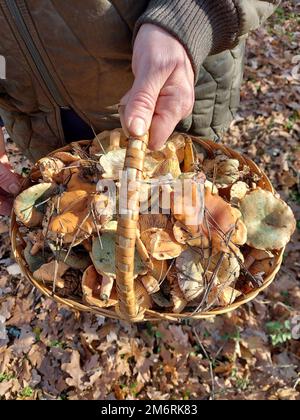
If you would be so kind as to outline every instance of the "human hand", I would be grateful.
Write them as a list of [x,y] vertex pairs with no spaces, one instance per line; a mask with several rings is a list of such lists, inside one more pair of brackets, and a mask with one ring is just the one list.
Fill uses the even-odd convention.
[[194,81],[195,77],[191,62],[185,49],[177,39],[159,27],[151,24],[144,24],[139,31],[134,46],[132,66],[135,79],[133,87],[123,98],[121,103],[125,108],[122,123],[132,136],[143,136],[150,128],[150,148],[155,150],[160,149],[173,132],[177,124],[192,113],[195,99]]
[[13,203],[14,197],[19,193],[21,186],[21,178],[13,172],[9,164],[4,145],[4,139],[3,132],[0,126],[0,215],[6,216],[10,214]]

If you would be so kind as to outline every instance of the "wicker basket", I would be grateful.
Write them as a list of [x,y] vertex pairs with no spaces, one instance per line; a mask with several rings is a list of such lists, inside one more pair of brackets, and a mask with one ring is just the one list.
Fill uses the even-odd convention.
[[[12,248],[16,261],[19,265],[23,274],[43,295],[69,307],[73,310],[79,312],[89,312],[98,315],[115,319],[124,319],[131,322],[157,321],[162,320],[175,321],[192,318],[197,319],[205,319],[228,313],[253,300],[273,282],[282,264],[284,249],[277,254],[276,259],[272,273],[266,277],[262,286],[241,297],[234,303],[229,306],[215,309],[203,313],[162,313],[152,310],[143,310],[138,307],[135,296],[133,274],[135,244],[136,232],[139,216],[138,200],[133,199],[134,207],[130,218],[126,216],[119,216],[117,238],[117,249],[116,256],[118,303],[116,307],[104,309],[87,305],[80,300],[63,298],[53,293],[49,287],[35,280],[29,270],[23,255],[26,244],[14,213],[12,214],[11,229],[11,236]],[[242,165],[248,165],[253,173],[259,175],[260,179],[258,186],[263,189],[274,193],[274,189],[269,179],[254,162],[227,147],[210,141],[192,137],[193,141],[201,145],[211,156],[218,150],[224,154],[239,161]],[[137,139],[129,139],[125,164],[125,170],[130,180],[139,180],[141,177],[148,137]],[[24,183],[23,190],[32,185],[29,177]],[[81,141],[79,146],[88,146],[91,142]],[[70,145],[58,151],[71,151]]]

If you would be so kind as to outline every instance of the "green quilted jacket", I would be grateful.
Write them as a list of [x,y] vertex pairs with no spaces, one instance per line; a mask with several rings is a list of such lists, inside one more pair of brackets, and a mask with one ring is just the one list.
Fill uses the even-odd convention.
[[6,79],[0,79],[0,114],[11,137],[32,160],[36,160],[50,151],[63,145],[65,140],[61,119],[61,109],[72,109],[97,132],[119,126],[117,107],[121,97],[129,90],[133,82],[131,67],[132,45],[135,34],[143,23],[153,23],[162,27],[179,39],[185,47],[192,61],[197,78],[195,104],[193,114],[181,124],[180,129],[214,139],[220,138],[230,123],[239,104],[239,94],[243,71],[243,63],[246,33],[259,27],[272,13],[278,4],[277,0],[98,0],[0,0],[0,58],[6,62]]

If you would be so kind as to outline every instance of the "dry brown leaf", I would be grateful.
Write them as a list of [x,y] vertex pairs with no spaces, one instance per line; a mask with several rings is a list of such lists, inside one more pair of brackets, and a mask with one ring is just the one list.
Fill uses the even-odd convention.
[[72,350],[70,354],[70,362],[68,363],[64,363],[61,365],[61,369],[69,375],[70,377],[66,379],[66,382],[69,386],[74,387],[78,390],[80,390],[84,387],[83,378],[85,374],[85,372],[81,369],[80,362],[80,355],[78,351],[76,350]]

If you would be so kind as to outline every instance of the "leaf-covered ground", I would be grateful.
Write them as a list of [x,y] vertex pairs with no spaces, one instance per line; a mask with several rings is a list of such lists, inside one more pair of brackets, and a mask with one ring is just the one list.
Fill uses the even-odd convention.
[[[300,41],[299,22],[300,1],[285,1],[265,27],[253,34],[248,41],[248,54],[240,115],[225,140],[231,146],[246,153],[265,168],[283,198],[293,206],[298,222],[298,229],[285,255],[284,265],[274,284],[256,300],[233,314],[205,322],[143,324],[136,326],[87,315],[77,315],[45,298],[20,277],[18,268],[11,258],[8,220],[0,219],[0,399],[204,399],[263,399],[300,400],[300,186],[299,182],[300,160]],[[27,164],[17,153],[13,145],[9,144],[12,158],[20,170]]]

